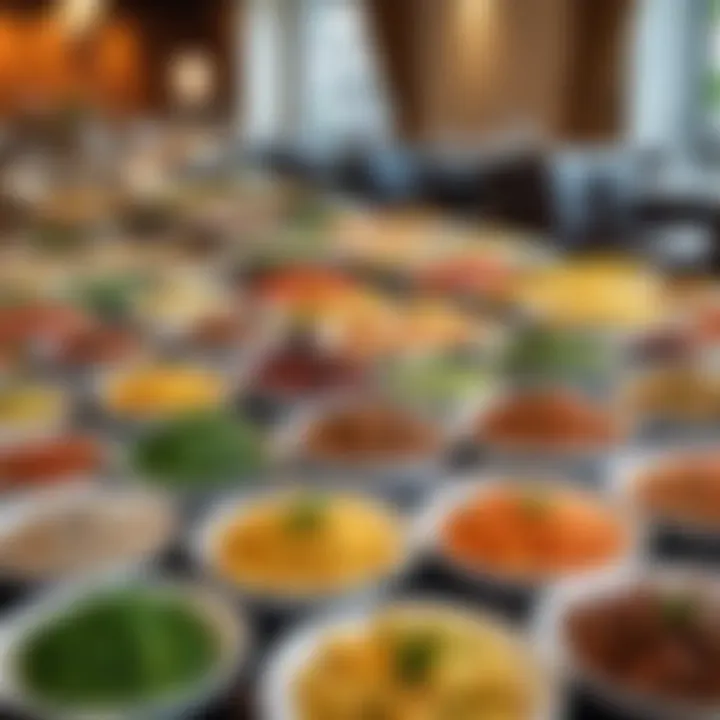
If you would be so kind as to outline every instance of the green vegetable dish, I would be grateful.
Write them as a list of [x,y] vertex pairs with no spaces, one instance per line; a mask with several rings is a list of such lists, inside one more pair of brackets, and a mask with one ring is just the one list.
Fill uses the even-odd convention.
[[134,470],[147,480],[168,485],[188,487],[213,484],[239,479],[261,469],[266,461],[260,436],[253,426],[231,417],[215,414],[198,414],[175,419],[152,429],[137,441],[132,453],[131,462]]
[[419,400],[432,403],[455,402],[486,391],[490,384],[489,370],[479,359],[472,357],[456,357],[448,355],[414,359],[393,363],[385,376],[392,392],[404,400]]
[[609,349],[599,338],[579,332],[546,329],[539,327],[531,327],[520,333],[505,355],[503,371],[511,378],[531,378],[547,380],[556,380],[570,377],[577,379],[602,377],[609,371],[611,359]]
[[220,636],[185,601],[150,592],[124,590],[99,596],[77,605],[33,631],[19,650],[19,672],[24,686],[41,701],[75,710],[137,704],[160,700],[174,693],[189,689],[206,678],[221,656]]

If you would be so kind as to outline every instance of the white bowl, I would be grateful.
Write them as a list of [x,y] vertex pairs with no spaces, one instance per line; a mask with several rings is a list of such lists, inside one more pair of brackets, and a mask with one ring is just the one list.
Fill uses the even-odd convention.
[[[480,476],[448,485],[437,492],[415,519],[413,529],[414,541],[421,550],[435,558],[454,575],[466,582],[530,593],[534,595],[545,591],[554,584],[570,578],[589,578],[612,569],[632,568],[638,566],[641,560],[643,533],[633,518],[602,493],[590,491],[575,483],[539,473],[536,477],[525,480],[504,479],[500,476]],[[520,487],[546,487],[551,490],[565,490],[605,506],[615,517],[620,517],[623,531],[627,534],[627,545],[617,557],[609,558],[606,563],[583,569],[559,571],[553,574],[528,575],[505,573],[494,568],[468,563],[452,557],[441,547],[440,532],[452,513],[473,498],[480,497],[498,489]]]
[[[217,566],[215,549],[220,537],[233,522],[240,518],[249,516],[257,506],[271,498],[280,496],[287,491],[281,489],[274,492],[265,490],[221,500],[199,523],[190,537],[190,553],[197,565],[210,577],[225,588],[238,594],[242,599],[255,607],[281,611],[302,610],[363,598],[373,598],[381,595],[395,584],[409,571],[415,556],[405,519],[387,503],[365,494],[336,491],[335,496],[350,496],[370,503],[396,520],[402,534],[403,545],[396,563],[369,579],[327,590],[290,591],[284,592],[263,589],[229,577],[221,572]],[[289,489],[286,494],[291,495],[297,490]],[[332,502],[333,493],[328,498]]]
[[[276,433],[274,438],[277,458],[281,466],[307,469],[315,482],[329,479],[336,488],[338,481],[353,484],[359,480],[366,486],[376,485],[382,488],[399,481],[422,486],[441,472],[442,455],[450,445],[450,436],[444,428],[436,426],[437,440],[436,446],[422,453],[373,456],[354,455],[346,459],[313,455],[306,446],[305,439],[311,427],[335,409],[352,406],[358,397],[358,390],[338,395],[330,399],[307,404],[299,408]],[[429,425],[433,425],[432,421],[425,420]]]
[[717,576],[709,575],[689,566],[672,566],[650,567],[639,572],[637,568],[597,575],[593,578],[566,582],[555,587],[545,598],[536,614],[533,625],[534,642],[543,660],[559,678],[580,687],[606,706],[631,716],[657,720],[714,720],[720,717],[720,707],[702,708],[660,697],[643,694],[601,677],[578,658],[571,647],[564,626],[568,613],[579,605],[606,597],[646,582],[660,586],[686,589],[699,580],[706,588],[710,583],[720,602],[720,587]]
[[17,657],[29,635],[41,625],[65,613],[78,601],[91,598],[115,587],[125,589],[126,585],[111,583],[76,585],[58,590],[11,617],[0,630],[0,699],[22,712],[52,720],[154,720],[191,716],[230,686],[249,652],[250,636],[246,623],[233,606],[219,596],[192,585],[167,581],[149,581],[135,586],[142,590],[149,590],[158,595],[181,599],[214,629],[221,644],[219,659],[209,673],[193,686],[141,704],[132,704],[121,707],[105,707],[79,712],[57,706],[37,696],[25,686],[18,674]]
[[[619,438],[607,442],[565,442],[549,443],[541,441],[529,441],[510,439],[495,439],[487,438],[476,432],[476,428],[487,419],[491,412],[515,396],[523,397],[523,389],[516,391],[508,387],[498,387],[494,393],[488,394],[478,405],[466,407],[463,412],[460,434],[473,445],[489,450],[491,454],[501,457],[522,457],[534,460],[553,462],[602,459],[622,445],[629,435],[632,423],[626,419],[618,426]],[[597,404],[593,400],[589,398],[590,403]],[[609,412],[614,409],[608,406]],[[584,395],[579,391],[578,396]]]
[[150,362],[143,360],[112,371],[98,374],[93,381],[95,402],[96,406],[104,417],[125,428],[136,428],[149,427],[164,421],[171,417],[195,411],[201,412],[205,410],[221,409],[228,406],[235,397],[238,382],[226,372],[210,367],[206,364],[202,364],[180,361],[179,365],[184,368],[189,367],[201,369],[215,376],[221,381],[222,387],[220,396],[217,401],[199,408],[180,409],[169,413],[161,413],[135,414],[118,412],[111,407],[108,398],[112,384],[132,375],[141,369],[174,364],[162,361]]
[[703,523],[656,513],[647,508],[643,508],[634,493],[638,489],[639,483],[648,473],[679,457],[716,450],[717,446],[701,442],[684,445],[678,445],[652,451],[641,451],[619,457],[614,460],[611,474],[613,491],[623,504],[630,509],[648,528],[650,534],[670,532],[674,535],[690,539],[716,541],[720,541],[720,524]]
[[0,581],[19,584],[42,584],[54,582],[77,582],[91,578],[127,578],[150,569],[175,540],[179,522],[179,517],[175,504],[168,494],[143,490],[101,486],[64,485],[40,490],[30,494],[25,494],[11,502],[0,511],[0,547],[6,538],[35,520],[74,507],[92,507],[93,503],[113,503],[119,498],[136,504],[154,508],[158,514],[167,525],[167,531],[164,536],[141,552],[123,556],[68,573],[37,574],[0,567]]
[[[261,716],[266,720],[298,720],[299,716],[293,702],[293,686],[299,673],[304,668],[327,637],[346,631],[361,630],[373,616],[375,609],[361,606],[333,616],[319,618],[300,628],[284,641],[270,658],[261,677],[258,692],[258,703]],[[544,675],[534,651],[525,641],[515,628],[489,614],[464,605],[459,605],[430,597],[393,603],[392,607],[414,609],[424,609],[450,612],[486,623],[490,622],[508,635],[518,647],[519,657],[528,660],[528,665],[542,682]],[[547,675],[547,690],[536,713],[529,720],[554,720],[559,716],[555,711],[558,702],[554,688],[554,679]]]

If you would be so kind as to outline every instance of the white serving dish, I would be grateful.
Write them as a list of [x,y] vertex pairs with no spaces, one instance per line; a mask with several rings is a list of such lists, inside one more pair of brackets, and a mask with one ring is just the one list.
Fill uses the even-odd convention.
[[[235,519],[252,514],[253,508],[278,492],[292,494],[298,487],[278,486],[273,490],[262,490],[225,498],[216,503],[196,526],[189,539],[189,552],[194,561],[204,574],[254,607],[279,611],[305,610],[356,601],[360,598],[367,599],[379,597],[392,588],[410,571],[416,556],[406,519],[388,503],[366,494],[354,492],[352,496],[372,503],[395,519],[400,529],[403,545],[395,565],[374,577],[329,591],[283,592],[259,589],[225,576],[217,567],[214,550],[222,534]],[[334,495],[348,495],[349,493],[339,490]],[[329,496],[332,501],[332,492]]]
[[[338,481],[353,484],[360,480],[368,486],[388,487],[398,482],[419,486],[424,486],[441,472],[442,457],[449,447],[452,433],[446,428],[435,426],[438,436],[437,446],[424,453],[400,454],[393,456],[385,455],[378,457],[356,455],[347,459],[316,457],[305,448],[304,439],[314,423],[336,409],[352,406],[358,398],[358,391],[353,391],[335,396],[324,401],[310,402],[298,408],[278,430],[273,443],[279,463],[282,467],[299,468],[306,471],[315,483],[326,484],[329,479],[334,487],[338,487]],[[432,421],[424,420],[432,425]]]
[[[326,638],[337,633],[360,630],[372,617],[375,608],[364,606],[357,606],[341,614],[317,618],[299,629],[283,642],[271,657],[261,677],[258,692],[258,702],[262,718],[266,720],[299,720],[299,715],[294,707],[292,696],[294,682],[298,674],[312,658],[315,651]],[[520,658],[528,659],[528,665],[537,675],[541,684],[545,679],[546,691],[535,714],[527,720],[554,720],[559,716],[556,711],[559,702],[555,690],[555,679],[549,674],[545,678],[533,648],[528,645],[516,629],[486,613],[471,607],[429,597],[393,603],[393,607],[413,609],[435,609],[443,612],[448,611],[475,618],[481,622],[490,622],[509,635],[517,645]]]
[[[643,540],[643,530],[626,510],[617,506],[613,499],[599,492],[590,491],[571,481],[558,479],[540,472],[534,477],[524,477],[519,480],[505,479],[499,475],[485,475],[449,484],[437,491],[416,517],[413,527],[414,541],[422,552],[434,558],[454,575],[471,585],[478,585],[528,593],[535,599],[552,586],[569,578],[583,579],[612,570],[638,567],[642,560]],[[440,546],[440,532],[451,513],[465,505],[468,500],[482,496],[502,487],[520,486],[533,488],[545,486],[551,489],[564,490],[600,503],[616,516],[622,517],[622,526],[627,535],[627,545],[623,553],[604,564],[585,569],[532,576],[499,572],[495,569],[462,562],[452,557]]]
[[22,649],[22,642],[40,625],[64,613],[75,603],[95,596],[115,587],[126,589],[126,584],[106,583],[93,583],[68,586],[58,589],[12,616],[0,627],[0,700],[21,712],[51,720],[161,720],[191,716],[229,687],[249,653],[251,638],[245,621],[235,608],[220,596],[198,586],[165,580],[149,580],[135,585],[142,590],[148,589],[160,595],[181,598],[213,627],[221,644],[220,657],[214,668],[194,686],[141,704],[132,704],[122,707],[102,707],[82,712],[56,706],[34,695],[23,683],[18,673],[17,656]]
[[710,575],[690,566],[671,566],[647,567],[640,571],[636,568],[596,575],[594,578],[565,582],[555,587],[545,598],[535,616],[532,631],[535,645],[550,671],[567,684],[581,688],[605,707],[645,720],[716,720],[720,715],[720,707],[703,708],[663,698],[650,696],[622,687],[607,679],[600,677],[577,657],[570,646],[563,624],[569,612],[581,603],[598,600],[646,582],[663,587],[686,589],[695,582],[711,585],[720,603],[720,586],[716,576]]
[[675,459],[679,456],[684,456],[716,450],[717,446],[707,443],[700,442],[687,445],[677,445],[653,451],[640,451],[614,458],[611,475],[612,479],[612,490],[624,505],[629,508],[647,526],[651,533],[663,533],[667,532],[690,539],[701,540],[720,541],[720,525],[705,524],[657,514],[641,506],[634,494],[641,479],[653,470],[658,468],[666,461]]
[[50,575],[46,576],[0,568],[0,582],[22,585],[73,582],[101,577],[112,578],[125,578],[140,574],[152,567],[175,540],[180,521],[177,509],[169,494],[129,488],[107,487],[90,487],[74,485],[65,485],[37,491],[18,497],[0,510],[0,547],[4,539],[34,519],[55,511],[80,505],[104,502],[111,503],[118,497],[143,505],[152,504],[167,524],[167,532],[164,538],[143,552],[69,574]]

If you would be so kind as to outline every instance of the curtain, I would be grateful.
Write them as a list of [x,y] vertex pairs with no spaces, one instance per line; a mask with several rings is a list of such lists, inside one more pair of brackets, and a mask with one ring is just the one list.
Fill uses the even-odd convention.
[[423,53],[429,50],[423,46],[423,32],[425,28],[425,0],[365,0],[370,22],[370,26],[391,100],[397,133],[404,139],[415,139],[422,133],[424,121],[423,80],[421,68]]
[[622,130],[624,116],[625,82],[629,69],[627,65],[630,22],[635,0],[607,0],[584,2],[571,0],[568,46],[569,52],[566,61],[566,81],[560,123],[560,133],[564,138],[574,140],[611,140],[616,138]]

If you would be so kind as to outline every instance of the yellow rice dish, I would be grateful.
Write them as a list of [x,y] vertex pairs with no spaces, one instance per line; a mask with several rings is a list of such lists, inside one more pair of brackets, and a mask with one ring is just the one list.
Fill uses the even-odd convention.
[[224,400],[227,390],[225,381],[217,374],[202,368],[174,365],[158,365],[139,368],[110,379],[106,392],[106,405],[111,412],[124,417],[141,419],[174,415],[197,410],[209,409],[217,406]]
[[347,496],[309,496],[292,494],[265,499],[247,511],[239,513],[219,534],[213,550],[216,565],[221,575],[253,591],[277,594],[314,594],[340,592],[387,575],[397,567],[403,556],[403,530],[399,521],[389,510],[368,500]]
[[532,314],[541,318],[554,325],[609,330],[631,330],[645,327],[661,316],[663,290],[660,279],[649,270],[622,261],[606,260],[593,260],[566,264],[532,274],[523,285],[519,292],[519,303]]
[[365,718],[382,718],[386,720],[527,720],[535,716],[543,699],[538,677],[525,650],[511,637],[488,621],[432,606],[408,605],[381,612],[364,627],[342,631],[330,637],[316,650],[307,666],[299,673],[294,690],[299,720],[361,720]]
[[26,385],[13,385],[0,391],[0,428],[7,431],[19,431],[59,423],[64,417],[67,407],[66,396],[61,390],[51,387],[39,385]]

